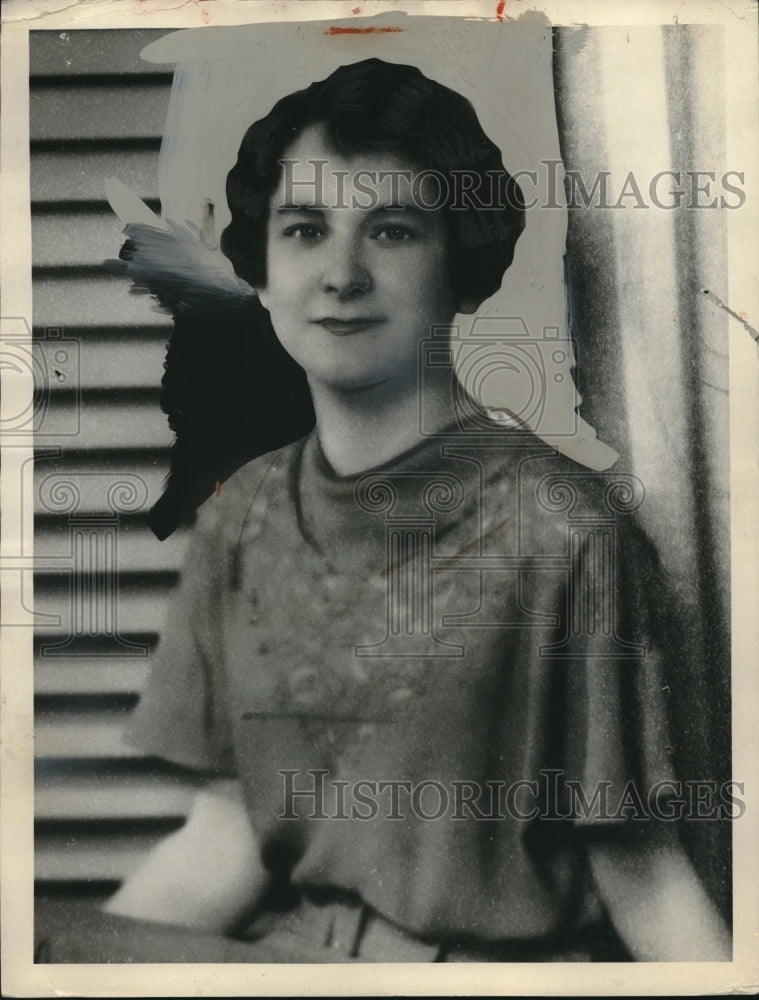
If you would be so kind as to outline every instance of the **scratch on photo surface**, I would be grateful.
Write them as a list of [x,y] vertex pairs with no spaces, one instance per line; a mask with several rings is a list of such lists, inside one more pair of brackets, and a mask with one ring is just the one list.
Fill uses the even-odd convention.
[[511,514],[502,521],[469,545],[462,549],[453,556],[436,571],[441,572],[447,570],[459,559],[477,549],[482,544],[490,539],[506,525],[511,519]]
[[721,7],[726,10],[736,18],[739,20],[743,21],[747,20],[745,14],[741,14],[726,3],[722,2]]
[[5,21],[29,21],[38,20],[45,17],[53,15],[60,15],[71,9],[80,5],[83,0],[74,0],[74,2],[61,7],[41,10],[33,13],[28,13],[28,5],[16,4],[19,11],[26,11],[19,17],[13,18],[13,9],[7,13]]
[[269,474],[277,463],[276,457],[270,464],[258,485],[254,493],[246,512],[240,531],[236,547],[236,551],[238,550],[241,542],[245,526],[258,496]]
[[744,327],[755,342],[759,344],[759,332],[749,324],[743,315],[734,311],[715,294],[708,289],[702,289],[703,294],[714,304],[726,312],[740,323]]
[[[293,719],[305,721],[312,721],[346,723],[353,723],[372,722],[377,721],[371,716],[324,714],[305,711],[271,711],[265,710],[259,711],[249,710],[241,713],[239,718],[243,721],[250,721],[260,719]],[[393,723],[395,720],[386,720]],[[312,745],[318,749],[317,744]]]
[[[136,13],[143,15],[151,16],[155,14],[176,11],[181,9],[189,5],[197,3],[197,0],[184,0],[180,3],[172,6],[161,7],[157,8],[153,7],[146,7],[143,9],[138,9]],[[140,0],[141,4],[145,2],[145,0]]]
[[[491,538],[506,525],[511,518],[511,515],[484,534],[480,536],[455,554],[446,562],[442,566],[435,569],[435,572],[441,572],[447,570],[459,559],[478,549],[482,544]],[[380,574],[380,578],[384,579],[403,568],[408,562],[413,560],[416,556],[411,556],[382,570]]]
[[369,27],[347,26],[332,26],[323,33],[332,36],[347,34],[353,34],[392,33],[403,32],[404,28],[392,26],[373,26]]

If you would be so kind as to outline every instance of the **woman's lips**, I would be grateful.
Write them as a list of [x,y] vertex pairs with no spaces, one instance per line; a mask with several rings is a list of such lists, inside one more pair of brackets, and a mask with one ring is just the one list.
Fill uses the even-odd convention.
[[377,325],[384,321],[380,318],[366,317],[358,317],[354,319],[347,320],[343,320],[331,317],[314,321],[316,324],[321,326],[336,336],[345,336],[364,331]]

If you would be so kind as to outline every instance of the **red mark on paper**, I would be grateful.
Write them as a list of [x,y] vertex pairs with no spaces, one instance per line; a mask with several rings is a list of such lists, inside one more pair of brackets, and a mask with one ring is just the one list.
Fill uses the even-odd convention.
[[208,24],[210,21],[210,13],[206,10],[201,10],[201,18],[204,24]]
[[361,9],[360,7],[356,7],[351,10],[352,15],[356,15],[360,13]]
[[215,493],[216,497],[220,497],[221,491],[222,486],[221,481],[217,480],[215,486]]
[[506,0],[499,0],[496,9],[496,17],[499,21],[503,21],[503,16],[506,4]]
[[324,32],[327,35],[357,34],[388,33],[400,32],[406,29],[398,27],[364,27],[342,26],[332,26]]

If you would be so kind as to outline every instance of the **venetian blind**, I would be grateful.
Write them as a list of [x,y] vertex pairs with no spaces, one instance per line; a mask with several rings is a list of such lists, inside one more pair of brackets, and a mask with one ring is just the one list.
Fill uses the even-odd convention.
[[104,199],[104,178],[117,175],[157,212],[157,163],[172,77],[139,60],[139,51],[162,32],[150,31],[31,32],[30,51],[30,111],[34,332],[41,374],[38,390],[44,415],[36,440],[34,484],[35,507],[36,877],[38,894],[105,895],[126,875],[150,845],[183,820],[190,790],[189,778],[132,754],[119,741],[125,717],[136,702],[160,633],[167,600],[178,580],[188,533],[179,532],[159,545],[146,524],[146,514],[160,494],[172,436],[158,402],[164,352],[172,323],[155,309],[149,297],[130,293],[127,280],[113,275],[103,262],[118,256],[122,226]]

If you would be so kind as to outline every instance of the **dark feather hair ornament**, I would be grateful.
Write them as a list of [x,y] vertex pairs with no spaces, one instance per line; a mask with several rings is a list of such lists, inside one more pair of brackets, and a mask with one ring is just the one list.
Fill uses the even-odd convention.
[[149,292],[174,322],[164,364],[160,404],[175,435],[164,492],[149,514],[149,525],[159,539],[167,538],[178,526],[190,520],[199,505],[238,468],[253,458],[298,439],[314,427],[315,418],[305,373],[281,347],[266,313],[250,286],[235,276],[215,247],[208,247],[196,227],[183,227],[152,216],[140,201],[140,211],[133,211],[138,199],[118,182],[110,181],[108,193],[115,211],[125,218],[123,201],[130,201],[132,210],[126,218],[138,216],[142,221],[128,222],[124,230],[127,239],[112,267],[131,278],[136,292]]

